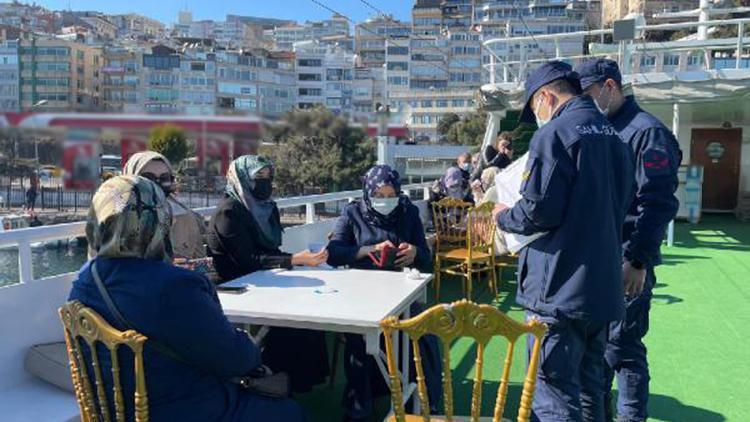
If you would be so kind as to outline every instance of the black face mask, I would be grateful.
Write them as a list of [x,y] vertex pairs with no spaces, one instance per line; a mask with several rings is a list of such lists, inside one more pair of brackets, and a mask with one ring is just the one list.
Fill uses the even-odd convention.
[[272,184],[272,178],[267,178],[265,179],[259,179],[255,180],[255,186],[252,191],[252,195],[257,199],[262,201],[267,200],[271,197],[273,189]]
[[172,192],[174,191],[174,187],[172,182],[168,182],[164,183],[164,182],[159,184],[160,187],[164,193],[165,197],[169,197]]

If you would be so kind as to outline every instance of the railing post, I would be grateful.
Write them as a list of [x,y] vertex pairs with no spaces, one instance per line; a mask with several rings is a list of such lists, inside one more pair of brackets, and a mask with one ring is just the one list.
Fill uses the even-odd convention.
[[736,60],[736,69],[740,69],[741,67],[743,44],[744,26],[744,22],[738,22],[738,37],[737,41]]
[[33,281],[33,271],[31,250],[30,243],[24,240],[18,242],[18,257],[19,279],[20,283],[27,283]]
[[315,222],[315,204],[313,203],[307,203],[306,205],[305,203],[306,215],[306,224],[311,224]]
[[555,48],[555,55],[556,59],[560,59],[562,55],[561,52],[560,40],[559,38],[555,38],[554,40]]
[[494,55],[490,54],[490,82],[491,84],[495,84],[495,72],[496,68],[495,59]]
[[430,198],[430,190],[428,187],[424,187],[423,190],[423,200],[428,201]]

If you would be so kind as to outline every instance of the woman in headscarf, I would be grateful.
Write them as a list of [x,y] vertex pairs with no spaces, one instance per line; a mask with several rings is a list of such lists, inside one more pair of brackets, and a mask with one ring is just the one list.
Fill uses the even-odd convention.
[[[259,396],[231,382],[231,378],[244,376],[261,365],[260,351],[247,334],[234,328],[225,317],[213,285],[204,276],[171,265],[172,251],[169,235],[171,221],[165,196],[157,185],[142,177],[117,176],[104,183],[93,197],[85,232],[94,258],[83,266],[68,298],[76,300],[93,309],[118,330],[133,328],[178,354],[180,359],[153,348],[151,340],[146,342],[144,357],[150,419],[154,421],[305,421],[304,413],[292,400],[277,400]],[[132,353],[119,353],[120,377],[125,397],[133,396],[135,389]],[[111,358],[109,353],[98,353],[105,391],[112,392]],[[94,273],[98,276],[122,317],[131,327],[123,326],[106,304],[97,286]],[[132,400],[125,400],[126,420],[134,420],[134,407]],[[84,346],[84,353],[89,362],[91,350]]]
[[[399,174],[386,165],[378,165],[369,170],[363,181],[363,197],[347,205],[337,222],[328,247],[329,253],[328,263],[335,266],[348,266],[361,269],[397,270],[406,267],[416,268],[425,274],[432,271],[432,262],[418,208],[402,192]],[[377,364],[366,352],[363,337],[356,335],[346,335],[344,367],[347,378],[343,401],[346,408],[348,421],[369,420],[373,410],[372,403],[375,396],[387,394],[388,389],[378,371]],[[437,405],[440,401],[441,370],[439,348],[435,339],[428,336],[420,340],[431,405]],[[383,251],[387,247],[396,249],[396,256],[392,267],[377,267],[369,257],[370,253]],[[414,305],[411,310],[415,316],[421,309]]]
[[[226,196],[219,204],[209,224],[208,247],[215,269],[225,282],[258,271],[279,268],[291,269],[295,266],[318,266],[326,261],[328,253],[325,249],[316,253],[305,251],[291,255],[281,251],[282,229],[278,208],[272,199],[273,187],[273,164],[265,158],[257,155],[245,155],[234,160],[230,165],[227,175]],[[266,336],[263,357],[265,363],[275,372],[288,372],[294,392],[307,392],[315,385],[324,381],[328,374],[327,350],[323,333],[305,330],[282,328],[272,328]]]
[[479,180],[472,183],[472,191],[474,198],[474,202],[479,205],[485,202],[495,202],[497,197],[495,185],[495,178],[500,171],[499,167],[489,167],[484,170]]
[[182,203],[175,197],[174,190],[175,186],[173,169],[168,159],[161,154],[151,151],[134,153],[124,166],[123,175],[138,176],[144,177],[156,183],[162,190],[167,198],[168,207],[172,215],[172,224],[170,232],[175,258],[195,259],[206,257],[206,251],[204,239],[206,231],[203,217],[193,211]]

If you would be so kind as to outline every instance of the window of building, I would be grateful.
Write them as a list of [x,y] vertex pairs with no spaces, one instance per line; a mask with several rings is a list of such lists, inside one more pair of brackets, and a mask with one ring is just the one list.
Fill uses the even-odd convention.
[[322,60],[320,59],[298,59],[298,66],[303,67],[321,67],[322,65]]
[[665,54],[663,59],[664,61],[664,65],[667,66],[678,66],[679,64],[679,56],[674,54]]
[[298,91],[298,95],[303,96],[321,96],[322,94],[322,89],[318,88],[299,88]]
[[423,100],[420,102],[420,106],[424,108],[430,108],[434,105],[433,104],[432,100]]
[[297,78],[301,81],[321,81],[321,75],[319,74],[300,73]]
[[408,62],[388,62],[387,65],[387,69],[390,71],[408,71]]
[[646,55],[648,56],[642,56],[640,62],[640,66],[643,67],[650,67],[655,66],[656,62],[656,57],[651,55]]

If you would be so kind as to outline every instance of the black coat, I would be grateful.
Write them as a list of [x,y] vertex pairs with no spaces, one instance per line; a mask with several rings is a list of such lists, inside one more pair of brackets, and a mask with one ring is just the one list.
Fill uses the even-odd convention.
[[[284,253],[277,249],[270,249],[263,246],[257,240],[260,236],[260,229],[251,214],[241,203],[230,197],[226,197],[217,207],[216,211],[209,224],[209,231],[207,237],[208,248],[216,269],[221,278],[226,281],[257,271],[278,268],[292,268],[290,254]],[[276,214],[278,219],[278,210]]]
[[[262,246],[257,240],[260,236],[260,229],[250,212],[239,202],[227,196],[219,205],[209,224],[208,243],[209,252],[213,259],[215,268],[223,280],[227,281],[253,272],[277,268],[292,269],[291,255],[277,249],[270,249]],[[293,391],[299,393],[310,391],[313,386],[324,381],[329,374],[328,356],[324,333],[315,331],[286,328],[272,328],[267,335],[262,355],[263,363],[276,372],[285,372],[289,374]],[[276,218],[280,218],[277,210]],[[306,353],[298,353],[302,349]]]

